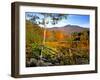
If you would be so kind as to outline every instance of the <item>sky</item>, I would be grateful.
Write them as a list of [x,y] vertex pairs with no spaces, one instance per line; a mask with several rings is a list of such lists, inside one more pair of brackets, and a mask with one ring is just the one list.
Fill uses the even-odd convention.
[[[49,28],[56,27],[62,27],[68,25],[76,25],[81,27],[88,28],[90,27],[90,16],[88,15],[82,15],[72,14],[68,14],[67,17],[67,19],[64,19],[58,22],[59,23],[55,25],[49,24],[45,26]],[[38,17],[43,18],[43,16],[38,14],[39,13],[31,12],[26,12],[25,15],[27,20],[32,19],[30,18],[34,15],[40,16]],[[48,21],[50,18],[49,16]],[[42,26],[43,28],[43,25],[39,25]],[[30,15],[31,15],[31,16],[30,17]]]

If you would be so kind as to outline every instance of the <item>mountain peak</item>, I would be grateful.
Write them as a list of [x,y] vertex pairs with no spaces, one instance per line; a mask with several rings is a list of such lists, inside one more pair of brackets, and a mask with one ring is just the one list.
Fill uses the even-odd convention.
[[71,25],[69,24],[63,27],[76,27],[81,28],[79,27],[83,28],[83,27],[76,25]]
[[48,28],[48,30],[53,31],[58,31],[56,30],[64,32],[65,33],[70,34],[74,32],[81,32],[85,30],[90,30],[88,28],[84,28],[77,25],[72,25],[68,24],[68,25],[61,27],[56,27]]

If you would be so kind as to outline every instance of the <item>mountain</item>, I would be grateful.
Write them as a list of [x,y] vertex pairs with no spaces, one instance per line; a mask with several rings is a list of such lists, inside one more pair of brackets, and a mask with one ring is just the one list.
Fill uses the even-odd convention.
[[65,33],[70,34],[74,32],[81,32],[85,30],[89,30],[89,28],[85,28],[75,25],[68,25],[61,27],[57,27],[47,28],[48,30],[53,31],[61,31]]

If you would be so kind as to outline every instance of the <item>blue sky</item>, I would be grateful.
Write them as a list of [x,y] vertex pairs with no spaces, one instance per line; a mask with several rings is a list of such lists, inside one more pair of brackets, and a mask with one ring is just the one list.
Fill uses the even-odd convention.
[[[90,26],[90,16],[88,15],[80,15],[72,14],[68,14],[67,19],[64,19],[59,22],[57,22],[59,23],[55,25],[49,24],[47,26],[48,28],[57,27],[62,27],[66,25],[77,25],[82,27],[89,28]],[[26,19],[30,19],[31,17],[27,15],[37,15],[42,18],[44,17],[36,13],[32,12],[26,12],[26,16],[25,14],[26,18]],[[40,26],[42,26],[41,24]]]

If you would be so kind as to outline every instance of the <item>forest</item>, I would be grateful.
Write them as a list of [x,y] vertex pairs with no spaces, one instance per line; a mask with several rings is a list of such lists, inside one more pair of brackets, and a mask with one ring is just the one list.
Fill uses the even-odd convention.
[[[84,30],[80,32],[73,32],[70,34],[68,34],[60,30],[51,30],[47,28],[41,27],[37,24],[34,23],[29,20],[26,20],[26,67],[30,67],[43,66],[53,66],[70,65],[76,65],[89,64],[89,30]],[[43,41],[44,39],[44,29],[45,31],[45,41]]]

